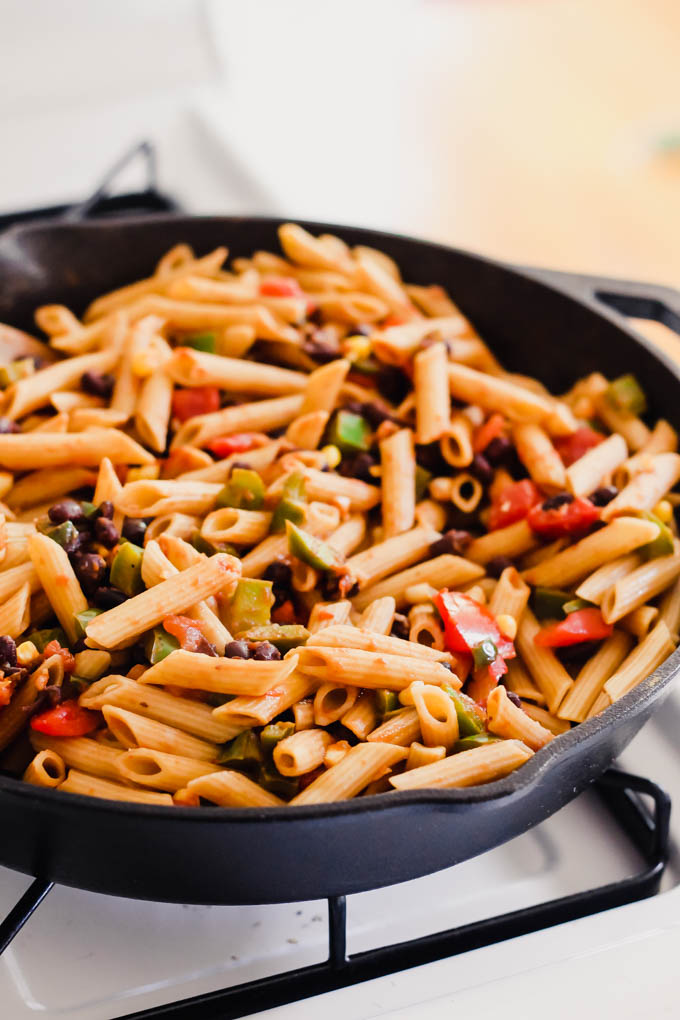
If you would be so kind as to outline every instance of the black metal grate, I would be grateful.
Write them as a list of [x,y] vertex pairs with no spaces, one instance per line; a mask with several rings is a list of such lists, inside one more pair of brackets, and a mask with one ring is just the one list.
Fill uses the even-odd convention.
[[[644,869],[631,877],[540,904],[409,941],[348,956],[346,949],[346,904],[344,896],[329,898],[329,956],[325,962],[122,1016],[118,1020],[236,1020],[241,1017],[477,949],[654,895],[658,890],[667,858],[671,799],[657,784],[645,778],[610,769],[593,785],[618,826],[646,861]],[[0,954],[7,948],[51,889],[53,884],[37,878],[0,926]],[[639,797],[644,794],[654,803],[651,815]]]

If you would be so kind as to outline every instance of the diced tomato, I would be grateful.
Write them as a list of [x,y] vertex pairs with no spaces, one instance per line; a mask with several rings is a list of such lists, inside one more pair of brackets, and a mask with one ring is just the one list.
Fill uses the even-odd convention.
[[490,443],[494,439],[504,434],[506,426],[506,421],[502,414],[495,412],[476,432],[473,439],[473,449],[475,453],[482,453]]
[[170,615],[163,620],[163,628],[178,640],[182,649],[194,652],[200,651],[206,640],[197,621],[189,617],[178,615]]
[[192,388],[178,389],[174,391],[172,402],[173,415],[182,422],[199,415],[205,414],[217,411],[220,406],[220,394],[217,387],[206,386]]
[[268,437],[264,433],[252,432],[243,432],[217,438],[208,444],[208,448],[219,460],[237,453],[242,453],[263,445],[268,441]]
[[[462,652],[469,653],[485,641],[492,641],[499,655],[502,659],[515,657],[515,649],[512,641],[502,635],[494,616],[490,611],[466,594],[444,590],[436,595],[434,601],[444,624],[446,645],[449,651],[456,653]],[[499,670],[494,661],[491,665]],[[503,675],[504,670],[498,675]]]
[[489,519],[489,530],[495,530],[509,525],[526,518],[531,508],[542,501],[542,496],[534,482],[527,479],[507,485],[501,492],[497,500],[492,503]]
[[82,736],[96,729],[99,724],[100,718],[99,714],[88,710],[81,707],[76,700],[67,700],[48,710],[33,717],[30,723],[31,728],[47,735],[58,737],[71,737]]
[[61,646],[57,640],[52,640],[45,646],[44,653],[44,658],[46,659],[53,655],[58,655],[62,658],[64,671],[66,673],[73,673],[75,669],[75,658],[69,649]]
[[542,536],[553,539],[565,536],[571,536],[586,532],[594,522],[600,519],[600,509],[587,499],[579,497],[567,503],[563,503],[557,507],[544,509],[543,504],[538,504],[531,508],[527,516],[527,520],[532,530]]
[[303,291],[298,281],[293,277],[274,277],[263,281],[260,285],[259,290],[260,296],[283,297],[303,297]]
[[587,608],[572,612],[562,621],[550,624],[539,631],[535,637],[535,643],[544,647],[562,647],[589,641],[601,640],[610,636],[613,631],[613,625],[605,623],[599,608]]
[[606,438],[603,434],[589,427],[581,427],[569,436],[554,438],[554,444],[565,466],[569,466],[579,459],[587,452],[601,443]]
[[11,679],[0,679],[0,708],[5,706],[10,703],[15,684]]
[[287,599],[282,604],[272,611],[271,616],[272,621],[280,625],[295,624],[296,620],[294,606],[291,600]]
[[488,697],[491,692],[498,684],[498,678],[492,671],[490,666],[476,671],[473,677],[467,684],[465,688],[465,693],[479,705],[485,706]]

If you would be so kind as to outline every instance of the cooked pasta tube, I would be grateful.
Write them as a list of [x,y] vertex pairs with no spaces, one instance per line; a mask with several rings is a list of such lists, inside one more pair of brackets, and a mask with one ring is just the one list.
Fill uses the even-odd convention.
[[31,745],[35,751],[56,751],[68,767],[77,769],[90,775],[117,780],[121,779],[116,766],[122,751],[108,747],[101,743],[88,737],[51,737],[31,729],[30,734]]
[[240,573],[240,563],[232,557],[222,554],[218,554],[149,589],[93,619],[86,628],[87,642],[90,647],[114,648],[160,623],[165,617],[182,611],[236,582]]
[[239,696],[213,710],[214,718],[224,723],[244,729],[254,726],[265,725],[278,715],[310,695],[318,686],[318,681],[299,672],[295,671],[262,696],[257,697]]
[[382,471],[381,485],[383,533],[386,539],[406,532],[413,526],[415,511],[415,458],[413,432],[409,429],[402,429],[380,442],[380,452]]
[[375,729],[378,718],[375,696],[372,691],[362,691],[353,705],[341,718],[342,725],[356,736],[360,740],[365,740],[370,732]]
[[45,535],[37,533],[29,537],[28,542],[31,559],[41,584],[60,623],[71,642],[77,641],[81,632],[76,615],[88,609],[88,603],[83,593],[67,554],[61,546]]
[[451,698],[440,687],[415,680],[408,689],[418,716],[422,740],[425,745],[431,747],[442,746],[449,752],[459,737],[458,721],[455,706]]
[[222,487],[219,483],[173,480],[142,479],[128,483],[123,486],[115,501],[116,508],[127,516],[135,517],[154,516],[167,513],[180,512],[191,514],[204,514],[213,508],[217,494],[221,491]]
[[304,399],[301,394],[294,394],[289,396],[279,397],[226,407],[219,411],[195,416],[184,423],[177,431],[171,443],[171,449],[187,445],[202,447],[206,446],[215,438],[243,431],[264,431],[285,427],[298,415]]
[[620,630],[615,630],[611,636],[605,640],[597,651],[581,668],[575,680],[573,688],[567,695],[557,711],[558,718],[577,722],[584,721],[607,680],[613,675],[630,651],[632,644],[630,635]]
[[644,563],[629,574],[616,582],[604,595],[601,605],[602,614],[606,623],[614,623],[657,595],[671,584],[680,573],[680,548],[673,554],[656,558]]
[[390,776],[390,783],[398,790],[404,790],[420,788],[442,788],[467,787],[489,782],[501,778],[513,771],[529,759],[533,753],[524,743],[518,740],[503,740],[483,747],[460,752],[437,762],[404,772],[399,775]]
[[507,615],[511,616],[518,624],[527,605],[530,593],[530,588],[522,579],[515,567],[507,567],[502,573],[494,589],[489,602],[489,610],[494,616]]
[[275,766],[282,775],[289,776],[299,776],[312,771],[322,765],[327,748],[333,741],[333,737],[323,729],[303,729],[277,743],[274,749],[273,756]]
[[256,395],[279,395],[301,392],[307,384],[307,375],[271,365],[197,351],[187,347],[180,347],[175,349],[163,370],[175,382],[188,387],[211,385],[223,390]]
[[279,798],[263,788],[243,774],[232,770],[224,770],[207,775],[204,775],[190,781],[188,790],[219,806],[240,808],[255,807],[272,807],[281,806],[285,803]]
[[513,437],[518,455],[531,477],[541,489],[549,493],[564,490],[566,483],[565,469],[562,461],[546,432],[537,423],[517,423],[513,429]]
[[[93,499],[94,503],[98,506],[105,501],[115,502],[122,489],[122,485],[108,456],[104,456],[100,464]],[[122,527],[124,514],[120,511],[114,509],[113,521],[119,532]]]
[[418,768],[440,761],[446,757],[446,748],[442,746],[426,746],[415,740],[410,747],[404,771],[408,771],[415,768]]
[[483,496],[483,488],[481,482],[471,474],[467,472],[461,472],[452,479],[449,495],[449,499],[458,510],[465,514],[472,513],[478,506]]
[[286,681],[297,665],[297,656],[293,655],[280,660],[263,660],[217,657],[205,654],[177,649],[145,671],[139,682],[145,685],[149,684],[201,690],[224,694],[257,696],[262,695]]
[[472,425],[468,418],[462,414],[453,416],[445,431],[440,438],[440,450],[445,461],[453,467],[466,467],[471,464],[474,454],[472,443]]
[[131,750],[123,751],[117,761],[117,767],[120,778],[125,781],[173,793],[189,784],[191,780],[210,773],[222,771],[220,766],[196,759],[145,748],[136,748]]
[[287,535],[271,534],[265,538],[245,555],[241,558],[241,565],[244,576],[255,578],[260,578],[269,565],[288,554],[288,542]]
[[425,444],[439,440],[446,434],[449,427],[450,411],[450,399],[448,387],[447,369],[448,359],[446,347],[443,343],[437,342],[415,354],[413,363],[414,371],[414,384],[416,404],[416,443]]
[[659,608],[649,605],[643,605],[627,614],[619,620],[619,626],[636,637],[640,640],[647,634],[659,616]]
[[313,728],[314,724],[313,702],[311,698],[306,698],[292,706],[292,710],[294,718],[295,731],[298,731]]
[[609,400],[605,391],[594,397],[594,404],[596,413],[612,433],[617,433],[623,437],[628,447],[634,451],[642,449],[648,442],[650,438],[650,431],[641,419],[632,413],[616,409]]
[[517,632],[516,643],[518,651],[534,682],[544,695],[550,712],[555,713],[564,698],[573,687],[573,681],[559,660],[551,649],[537,645],[534,640],[540,629],[538,622],[529,608],[526,608]]
[[111,705],[104,705],[102,711],[109,729],[124,748],[148,748],[203,761],[216,762],[221,747],[217,744],[206,742],[183,731],[165,724]]
[[65,780],[66,772],[64,761],[56,751],[48,750],[42,750],[37,753],[23,774],[23,780],[33,785],[52,789],[57,787]]
[[395,614],[396,602],[391,595],[377,600],[364,610],[357,623],[359,629],[383,635],[390,634]]
[[[156,453],[162,454],[166,447],[170,420],[173,391],[173,382],[164,371],[154,371],[141,385],[134,413],[135,428],[142,441]],[[171,349],[165,344],[168,356]]]
[[457,306],[453,303],[445,289],[439,285],[424,286],[414,285],[406,285],[405,290],[410,299],[429,317],[460,314]]
[[16,639],[27,629],[30,622],[30,585],[25,583],[0,606],[0,634]]
[[604,563],[616,559],[653,540],[658,533],[658,527],[651,522],[630,517],[620,517],[615,519],[604,528],[595,532],[559,553],[553,558],[525,571],[523,575],[525,581],[534,586],[568,586],[586,576]]
[[618,434],[613,434],[588,451],[566,469],[566,482],[571,492],[576,496],[585,496],[591,493],[624,462],[627,456],[627,447],[624,438]]
[[101,373],[111,372],[120,356],[116,350],[108,350],[93,354],[89,354],[56,362],[13,384],[6,390],[6,402],[3,413],[7,417],[14,420],[49,404],[51,396],[55,391],[77,387],[83,374],[90,371]]
[[409,626],[409,642],[441,652],[445,649],[444,631],[432,606],[424,603],[412,607],[408,614]]
[[[350,686],[374,689],[404,690],[414,679],[430,683],[448,683],[456,687],[462,686],[455,676],[442,664],[426,658],[388,654],[384,652],[376,653],[359,649],[318,646],[308,647],[299,649],[299,668],[306,675],[317,678],[320,682],[329,681]],[[425,646],[419,645],[420,650],[428,651]],[[318,637],[323,637],[323,630]]]
[[314,699],[314,720],[316,725],[321,727],[328,726],[342,718],[353,706],[356,701],[359,692],[357,688],[344,686],[330,682],[322,684],[316,692]]
[[228,507],[213,511],[207,515],[200,530],[202,535],[209,541],[214,543],[223,542],[230,542],[237,545],[241,544],[253,545],[261,541],[268,535],[272,517],[271,513],[263,511],[252,511]]
[[508,671],[504,678],[504,683],[507,690],[512,692],[522,699],[528,699],[535,702],[540,705],[545,705],[545,697],[540,689],[536,686],[523,665],[518,659],[512,659],[507,662]]
[[83,468],[75,468],[68,470],[58,468],[56,469],[39,470],[26,475],[14,484],[7,496],[7,504],[13,509],[27,507],[48,500],[55,500],[66,494],[81,488],[92,486],[96,481],[97,476],[94,471]]
[[448,372],[450,392],[456,398],[470,404],[476,404],[487,410],[500,412],[513,421],[542,424],[557,434],[573,432],[576,425],[568,421],[563,425],[555,420],[557,401],[532,392],[510,381],[493,376],[461,364],[449,363]]
[[603,520],[610,520],[618,515],[643,510],[651,510],[659,501],[680,479],[680,453],[661,453],[650,457],[621,492],[602,510]]
[[172,797],[165,793],[160,793],[141,789],[89,775],[73,768],[69,772],[65,781],[61,783],[59,788],[60,792],[72,793],[111,800],[172,806]]
[[612,702],[618,700],[649,676],[674,651],[675,643],[664,621],[662,619],[654,628],[630,653],[617,669],[615,673],[605,681],[603,690]]
[[169,298],[184,300],[202,300],[241,304],[252,303],[258,299],[257,286],[259,277],[255,271],[249,271],[234,279],[213,279],[189,275],[183,276],[169,285],[166,292]]
[[466,556],[475,563],[485,564],[499,556],[515,559],[535,548],[540,543],[537,537],[524,519],[515,523],[495,530],[473,540],[466,551]]
[[344,556],[349,556],[363,541],[366,531],[366,521],[363,514],[357,513],[349,516],[347,520],[328,535],[327,542],[334,550]]
[[148,525],[145,536],[146,543],[157,540],[164,533],[187,540],[200,530],[202,522],[200,517],[181,513],[176,512],[158,516]]
[[103,457],[108,457],[113,463],[132,464],[154,464],[154,456],[120,430],[111,428],[98,428],[76,433],[38,433],[32,432],[0,435],[0,465],[9,469],[25,471],[53,467],[98,466]]
[[319,411],[332,412],[335,407],[343,384],[350,368],[350,362],[346,359],[337,359],[313,371],[307,378],[304,394],[304,398],[299,412],[300,416],[312,412]]
[[386,653],[392,656],[414,657],[435,662],[448,662],[451,658],[448,652],[429,647],[406,640],[351,626],[333,625],[311,636],[306,644],[306,648],[321,647],[340,649],[356,649],[379,654]]
[[348,600],[340,600],[336,602],[318,602],[312,607],[307,626],[310,634],[315,634],[328,627],[349,623],[350,618],[351,604]]
[[640,554],[631,553],[606,563],[583,581],[576,589],[576,597],[600,605],[605,594],[614,584],[634,571],[642,562]]
[[46,660],[30,674],[26,681],[15,690],[10,701],[0,712],[0,750],[4,750],[26,726],[29,720],[29,711],[38,699],[41,693],[52,680],[50,660]]
[[295,342],[298,338],[297,331],[281,323],[263,304],[243,305],[231,305],[203,302],[180,301],[160,296],[151,295],[138,303],[134,310],[134,315],[139,316],[140,312],[161,317],[167,321],[169,328],[173,331],[197,331],[218,329],[238,324],[246,324],[254,327],[257,335],[263,339],[284,340]]
[[507,739],[516,739],[521,741],[536,752],[553,738],[553,733],[536,721],[530,718],[522,709],[517,707],[508,697],[506,690],[502,685],[498,685],[489,695],[487,701],[487,724],[490,732]]
[[522,706],[523,710],[529,717],[533,719],[556,736],[568,731],[571,727],[570,722],[558,718],[542,708],[531,702],[522,701]]
[[373,780],[399,761],[406,759],[407,753],[403,747],[380,742],[374,743],[361,743],[352,747],[337,765],[323,773],[292,799],[291,804],[327,803],[355,796]]
[[419,740],[421,736],[419,716],[415,708],[407,707],[392,715],[380,725],[369,733],[366,739],[370,742],[384,742],[407,747],[415,740]]
[[106,705],[117,706],[147,718],[154,719],[192,734],[206,741],[224,743],[237,735],[243,728],[214,718],[209,705],[188,698],[176,696],[151,686],[145,686],[123,676],[111,675],[93,683],[80,695],[79,702],[83,707],[100,710]]
[[177,476],[181,481],[201,481],[226,483],[234,465],[247,466],[258,472],[262,472],[274,462],[281,451],[284,440],[278,439],[273,442],[269,442],[242,453],[238,453],[214,462],[206,452],[195,447],[191,447],[195,457],[200,454],[205,460],[205,467],[197,466],[191,470],[183,472]]
[[322,501],[331,503],[339,499],[347,500],[348,509],[352,511],[365,511],[373,508],[380,500],[380,492],[376,487],[358,479],[335,475],[310,467],[304,469],[304,473],[306,492],[309,499]]
[[406,604],[405,592],[410,586],[422,583],[427,583],[438,589],[445,587],[455,588],[467,582],[482,577],[484,572],[482,567],[466,559],[448,554],[444,554],[428,561],[399,572],[366,588],[352,599],[355,608],[362,611],[376,599],[388,596],[394,596],[398,609]]
[[667,590],[661,601],[659,618],[665,622],[671,634],[676,635],[680,627],[680,578]]
[[400,570],[410,566],[426,557],[432,544],[438,540],[441,534],[426,526],[420,526],[382,541],[351,557],[346,564],[349,574],[362,588]]
[[373,332],[371,338],[374,352],[381,361],[399,366],[406,365],[427,336],[445,341],[452,346],[453,338],[466,337],[467,346],[463,348],[465,356],[455,359],[472,363],[479,362],[481,342],[477,339],[470,341],[467,337],[470,333],[470,325],[460,313],[431,318],[417,319],[398,325],[381,329]]

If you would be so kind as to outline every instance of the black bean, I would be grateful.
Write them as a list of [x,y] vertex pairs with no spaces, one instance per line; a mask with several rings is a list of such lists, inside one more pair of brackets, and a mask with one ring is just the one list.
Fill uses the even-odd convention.
[[107,572],[107,566],[105,560],[99,555],[95,553],[88,553],[76,552],[72,560],[75,573],[85,594],[93,594],[98,587],[103,583]]
[[344,458],[338,468],[339,473],[346,477],[356,478],[369,484],[380,485],[380,478],[371,473],[371,468],[377,466],[377,458],[368,452],[362,452],[352,457],[348,458]]
[[216,647],[204,637],[204,635],[199,632],[198,640],[197,640],[195,648],[193,650],[198,653],[208,655],[216,658],[218,654]]
[[590,494],[589,499],[595,506],[600,507],[605,506],[615,498],[618,493],[617,487],[610,485],[600,487]]
[[48,515],[51,521],[56,524],[60,524],[66,521],[70,521],[75,524],[83,522],[85,518],[81,504],[75,500],[67,498],[56,503],[48,509]]
[[364,412],[363,413],[364,404],[359,401],[350,401],[343,405],[343,408],[351,413],[362,416]]
[[71,538],[64,540],[62,546],[69,556],[74,553],[82,547],[89,540],[89,536],[80,530],[75,530]]
[[239,640],[235,640],[228,643],[225,648],[225,656],[229,658],[237,658],[248,659],[250,656],[250,650],[246,641]]
[[106,398],[111,396],[115,383],[115,377],[108,373],[100,373],[92,371],[86,371],[81,378],[81,387],[86,393]]
[[268,641],[258,643],[251,657],[256,660],[269,661],[277,660],[281,659],[281,654],[278,648]]
[[0,434],[17,433],[21,431],[19,426],[13,421],[5,417],[0,417]]
[[114,507],[112,502],[108,500],[104,500],[97,508],[97,516],[106,519],[113,519]]
[[405,615],[399,613],[395,613],[393,619],[390,635],[396,637],[406,640],[408,640],[410,631],[410,627],[408,619]]
[[451,529],[444,534],[430,546],[430,555],[434,557],[446,554],[464,555],[472,540],[472,536],[468,531],[456,529]]
[[518,695],[514,691],[506,691],[508,699],[518,708],[522,708],[522,703]]
[[561,492],[549,498],[542,503],[542,510],[547,511],[557,509],[563,505],[570,504],[574,499],[573,495],[567,492]]
[[600,646],[600,642],[589,641],[561,647],[554,650],[560,660],[566,664],[580,664],[590,659],[597,651]]
[[108,586],[99,586],[92,595],[91,598],[96,607],[105,610],[114,608],[127,600],[128,596],[123,592],[116,588]]
[[398,367],[383,365],[375,375],[375,382],[379,392],[385,399],[394,404],[400,404],[410,391],[411,385],[410,380]]
[[17,667],[16,643],[9,635],[2,635],[0,638],[0,668],[13,667]]
[[449,475],[451,471],[451,467],[442,456],[439,442],[428,444],[416,445],[415,450],[416,463],[436,476],[445,475]]
[[340,357],[340,351],[338,342],[336,337],[332,332],[321,329],[315,329],[307,339],[303,341],[302,350],[310,357],[317,361],[324,363],[334,360]]
[[498,436],[491,440],[482,452],[487,461],[493,466],[498,466],[508,460],[512,453],[513,447],[509,439],[503,436]]
[[493,469],[484,455],[476,453],[469,467],[469,472],[485,486],[489,485],[493,481],[494,475]]
[[142,518],[127,517],[124,522],[122,530],[122,536],[134,544],[139,546],[143,546],[147,525],[146,521]]
[[95,520],[94,525],[94,538],[108,549],[113,548],[119,540],[120,536],[118,530],[115,526],[112,521],[104,517],[100,517]]
[[495,578],[499,578],[505,569],[514,565],[512,560],[505,556],[498,556],[491,559],[486,565],[486,570],[488,575]]

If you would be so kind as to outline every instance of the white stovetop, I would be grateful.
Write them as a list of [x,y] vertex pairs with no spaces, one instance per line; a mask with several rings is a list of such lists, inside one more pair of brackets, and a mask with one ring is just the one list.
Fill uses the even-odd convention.
[[[255,33],[257,16],[250,5],[194,4],[187,0],[145,0],[143,14],[133,0],[122,0],[113,8],[75,0],[40,5],[43,31],[30,75],[21,75],[26,40],[33,40],[32,3],[0,0],[3,38],[16,44],[0,49],[0,210],[82,198],[102,173],[132,142],[149,137],[158,148],[161,184],[193,212],[276,212],[418,231],[418,194],[428,177],[418,158],[418,113],[392,59],[385,66],[395,72],[374,95],[375,119],[365,116],[339,126],[324,122],[314,83],[324,71],[318,51],[311,67],[288,67],[301,89],[299,107],[281,113],[240,46],[240,32]],[[53,891],[0,962],[0,1015],[3,1020],[100,1020],[323,959],[327,947],[325,902],[259,907],[187,907],[126,901],[60,888]],[[478,1020],[505,1015],[526,1020],[609,1017],[615,1000],[617,1020],[633,1020],[652,1010],[657,1018],[677,1016],[677,959],[680,952],[680,870],[675,853],[657,898],[260,1015],[277,1020],[368,1020],[442,1020],[469,1012]],[[349,898],[349,952],[416,936],[575,891],[633,873],[641,864],[616,831],[605,823],[594,798],[588,794],[530,833],[461,867],[401,886],[397,910],[391,889]],[[651,777],[680,798],[680,691],[623,756],[622,766]],[[347,19],[337,26],[348,61],[342,86],[350,113],[361,104],[361,80],[348,69],[371,64],[364,40],[353,37]],[[386,172],[377,154],[407,119],[412,144],[400,146],[400,174]],[[270,18],[285,19],[281,5],[267,4],[270,32],[263,36],[258,60],[284,68]],[[4,915],[28,885],[26,878],[0,868],[0,913]],[[292,132],[300,131],[300,153],[284,159],[277,144]],[[388,8],[379,0],[362,8],[375,30]],[[314,34],[319,26],[310,3],[304,31]],[[400,0],[402,13],[418,6],[410,0]],[[680,813],[673,816],[676,840],[680,830]]]

